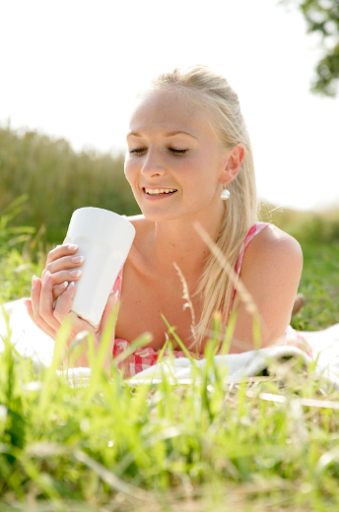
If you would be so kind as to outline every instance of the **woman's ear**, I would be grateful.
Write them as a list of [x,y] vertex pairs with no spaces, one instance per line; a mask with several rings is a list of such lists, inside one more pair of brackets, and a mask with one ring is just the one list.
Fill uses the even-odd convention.
[[232,148],[227,154],[224,162],[222,175],[220,177],[219,181],[222,183],[230,183],[237,175],[240,169],[240,167],[245,155],[245,149],[243,145],[239,143]]

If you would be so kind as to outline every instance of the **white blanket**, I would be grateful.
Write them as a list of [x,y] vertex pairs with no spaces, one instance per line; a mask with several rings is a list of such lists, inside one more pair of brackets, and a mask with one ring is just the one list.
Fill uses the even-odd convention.
[[[54,345],[54,340],[47,335],[36,326],[29,316],[22,299],[4,304],[4,308],[9,318],[9,322],[11,334],[10,338],[15,347],[20,354],[26,357],[32,358],[34,362],[39,362],[48,367],[53,357]],[[4,345],[2,340],[3,336],[7,336],[7,327],[1,306],[0,307],[0,351],[2,351]]]
[[[11,333],[11,339],[19,353],[32,359],[37,364],[49,365],[53,355],[54,341],[36,327],[28,315],[22,299],[5,304],[4,308],[9,317]],[[311,362],[308,356],[298,348],[290,346],[276,346],[258,350],[248,351],[240,354],[220,355],[214,357],[215,366],[220,369],[227,368],[226,381],[238,381],[243,377],[249,377],[256,376],[269,367],[271,361],[278,361],[287,357],[298,356],[307,364]],[[316,372],[323,375],[339,389],[339,323],[327,329],[315,332],[302,332],[303,336],[312,347],[316,360]],[[172,361],[168,359],[138,374],[128,381],[132,385],[151,382],[156,383],[161,381],[163,373],[169,376],[172,383],[190,384],[192,380],[194,370],[193,365],[188,358],[179,358]],[[7,335],[7,326],[1,310],[0,313],[0,352],[3,346],[2,337]],[[85,368],[78,368],[73,370],[72,375],[76,381],[80,378],[89,376],[89,370]],[[205,370],[206,360],[202,360],[193,362],[201,370]],[[210,374],[211,380],[214,374]]]

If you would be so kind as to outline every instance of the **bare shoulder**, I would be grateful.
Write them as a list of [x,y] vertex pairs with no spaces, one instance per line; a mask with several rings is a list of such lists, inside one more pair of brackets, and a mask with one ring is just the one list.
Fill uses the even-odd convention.
[[269,225],[255,236],[248,246],[244,256],[243,271],[247,267],[251,266],[260,267],[264,270],[269,271],[274,271],[279,268],[279,274],[284,273],[284,269],[290,272],[295,273],[300,276],[303,260],[302,251],[299,243],[291,236],[280,229],[273,225]]
[[[283,336],[290,321],[291,314],[301,275],[303,259],[300,245],[294,238],[273,225],[268,225],[254,237],[248,246],[245,253],[241,271],[242,281],[257,306],[262,322],[261,326],[262,332],[262,346],[266,346]],[[241,319],[235,333],[238,338],[253,343],[252,320],[246,312],[245,306],[241,305],[239,315]]]

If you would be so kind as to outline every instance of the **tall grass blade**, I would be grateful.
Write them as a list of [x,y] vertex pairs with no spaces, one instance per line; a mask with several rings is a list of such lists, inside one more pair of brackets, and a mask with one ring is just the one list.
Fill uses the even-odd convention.
[[218,246],[214,242],[206,231],[202,227],[198,222],[194,226],[196,230],[214,255],[221,266],[226,270],[230,280],[236,288],[238,294],[243,302],[248,313],[252,315],[253,327],[253,340],[256,349],[260,348],[261,343],[260,334],[260,317],[258,309],[253,298],[246,288],[243,283],[234,270],[230,265]]
[[113,490],[118,491],[122,493],[128,497],[134,503],[140,501],[149,501],[150,497],[148,493],[121,480],[113,473],[92,458],[81,450],[76,450],[74,453],[74,457],[81,462],[97,473],[102,480],[110,486]]
[[188,350],[179,337],[175,332],[174,328],[170,326],[169,322],[167,320],[163,314],[161,314],[161,316],[166,325],[168,329],[168,334],[173,336],[175,340],[178,344],[185,355],[191,362],[193,366],[196,366],[194,358],[192,356]]

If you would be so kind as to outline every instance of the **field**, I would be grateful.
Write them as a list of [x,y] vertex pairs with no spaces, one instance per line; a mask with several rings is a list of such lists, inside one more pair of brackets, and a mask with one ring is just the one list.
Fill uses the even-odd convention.
[[[161,385],[129,387],[117,372],[113,361],[109,377],[100,369],[104,352],[91,359],[92,377],[90,385],[75,388],[54,373],[58,365],[57,355],[51,368],[36,374],[30,362],[15,355],[8,332],[0,362],[0,511],[44,512],[55,511],[183,511],[306,511],[337,512],[339,505],[338,392],[316,377],[311,366],[306,372],[297,361],[291,360],[272,368],[270,374],[226,386],[216,371],[214,383],[204,374],[191,386],[170,386],[166,378]],[[61,239],[73,208],[91,203],[91,186],[97,204],[102,206],[99,187],[96,197],[93,182],[88,177],[101,168],[104,205],[122,213],[135,213],[133,201],[126,188],[126,212],[122,201],[119,208],[110,206],[113,200],[108,194],[109,172],[118,160],[109,156],[77,155],[63,142],[51,141],[35,134],[19,136],[8,129],[0,132],[0,181],[7,184],[0,191],[0,299],[4,302],[30,294],[31,275],[40,273],[48,247]],[[304,251],[304,268],[300,289],[307,297],[308,303],[293,319],[293,326],[301,330],[317,330],[339,322],[339,212],[335,211],[322,213],[275,212],[269,207],[263,211],[263,218],[271,220],[298,238]],[[61,205],[63,181],[69,168],[81,175],[87,171],[88,189],[74,187]],[[46,170],[54,187],[49,198],[42,197],[46,190],[33,191],[40,181],[46,179]],[[49,219],[59,207],[71,209],[50,228]],[[116,167],[112,172],[111,183],[120,183]],[[60,334],[57,347],[61,347],[65,332]],[[206,355],[213,370],[210,350]]]

